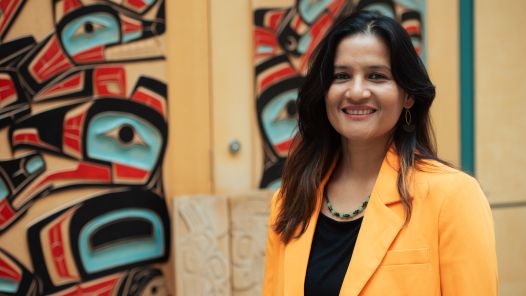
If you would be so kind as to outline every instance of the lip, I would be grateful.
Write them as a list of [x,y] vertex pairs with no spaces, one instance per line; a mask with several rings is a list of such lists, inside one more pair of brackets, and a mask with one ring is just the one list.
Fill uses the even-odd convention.
[[[350,119],[357,120],[361,120],[366,119],[372,116],[377,110],[377,109],[371,106],[365,105],[346,105],[341,108],[341,110],[345,117]],[[352,114],[350,113],[355,113],[353,112],[359,112],[360,114]],[[363,113],[365,112],[369,111],[368,112],[370,113]]]

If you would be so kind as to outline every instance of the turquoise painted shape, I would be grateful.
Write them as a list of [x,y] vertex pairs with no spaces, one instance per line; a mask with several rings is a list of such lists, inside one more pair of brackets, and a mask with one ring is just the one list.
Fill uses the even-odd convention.
[[309,47],[312,41],[312,35],[309,30],[309,32],[302,36],[298,44],[297,51],[301,54],[305,54]]
[[142,34],[142,32],[140,31],[136,31],[132,32],[126,33],[123,35],[123,41],[126,42],[132,41],[140,38]]
[[415,10],[420,10],[423,5],[424,5],[425,0],[395,0],[394,2],[404,6],[407,8]]
[[294,134],[297,125],[297,121],[296,117],[286,117],[282,118],[281,116],[286,110],[287,104],[292,101],[296,101],[298,94],[297,88],[289,91],[282,93],[267,104],[262,112],[262,119],[263,127],[272,145],[278,144],[291,138]]
[[[159,159],[162,146],[164,141],[160,132],[155,126],[137,116],[129,113],[113,112],[104,112],[95,116],[91,119],[87,133],[87,153],[90,158],[129,165],[151,171],[154,167]],[[131,126],[133,129],[134,142],[126,144],[119,140],[118,131],[124,126]]]
[[377,3],[379,4],[374,3],[376,4],[371,4],[366,6],[364,9],[370,11],[374,11],[378,12],[383,15],[391,18],[396,19],[396,17],[390,6],[383,4]]
[[19,287],[19,283],[10,279],[0,278],[0,292],[7,293],[13,293],[17,292]]
[[[81,260],[85,269],[90,273],[98,272],[116,267],[161,257],[165,252],[165,234],[163,230],[162,223],[157,214],[149,210],[141,209],[124,209],[107,213],[96,218],[86,224],[81,231],[79,238],[79,248]],[[98,250],[91,249],[90,237],[96,233],[98,229],[106,225],[117,222],[120,220],[128,220],[130,219],[139,219],[148,221],[153,227],[153,237],[147,238],[135,239],[128,241],[120,241],[105,247]]]
[[327,0],[315,1],[314,4],[312,0],[299,0],[298,7],[300,13],[302,17],[306,22],[310,24],[314,22],[325,10],[329,6],[333,0]]
[[276,189],[276,190],[280,188],[282,183],[281,180],[282,179],[278,179],[276,180],[275,180],[269,183],[265,188],[270,189]]
[[105,45],[114,44],[120,42],[120,28],[119,21],[111,14],[103,12],[99,12],[80,17],[72,21],[65,26],[61,34],[62,43],[67,53],[71,56],[76,54],[101,45]]
[[8,196],[10,192],[7,185],[3,179],[1,177],[0,179],[0,202],[4,200]]
[[32,157],[27,161],[25,163],[25,167],[26,171],[30,174],[32,174],[44,168],[44,161],[42,157],[38,155],[36,155]]
[[269,46],[257,46],[256,49],[256,53],[272,53],[273,51],[273,47]]

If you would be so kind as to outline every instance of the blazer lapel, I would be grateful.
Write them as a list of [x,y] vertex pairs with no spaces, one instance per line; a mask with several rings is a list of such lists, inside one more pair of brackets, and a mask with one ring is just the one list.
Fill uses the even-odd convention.
[[[400,202],[400,197],[397,188],[398,157],[391,147],[387,153],[384,159],[378,176],[372,191],[369,204],[366,209],[351,261],[348,268],[340,291],[340,295],[359,295],[362,290],[379,265],[404,223],[404,218],[401,217],[388,207],[389,204]],[[309,253],[300,255],[308,257]]]
[[316,207],[310,219],[306,230],[299,238],[291,240],[285,247],[284,258],[284,295],[290,296],[293,295],[304,295],[304,284],[310,251],[319,213],[321,207],[323,196],[323,191],[334,169],[337,162],[336,158],[325,177],[321,182],[316,194]]

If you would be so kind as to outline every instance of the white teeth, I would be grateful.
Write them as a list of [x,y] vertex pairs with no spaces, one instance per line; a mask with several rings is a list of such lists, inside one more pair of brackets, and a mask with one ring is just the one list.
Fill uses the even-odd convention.
[[365,115],[373,113],[374,111],[373,109],[359,110],[352,110],[344,109],[344,111],[346,114],[353,115]]

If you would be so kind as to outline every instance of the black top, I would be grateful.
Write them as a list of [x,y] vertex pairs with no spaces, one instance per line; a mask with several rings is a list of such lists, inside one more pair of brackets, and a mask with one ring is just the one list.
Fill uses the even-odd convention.
[[351,221],[336,221],[320,213],[313,238],[304,285],[305,296],[325,296],[338,295],[342,285],[348,266],[350,262],[360,227],[362,222],[362,218]]

